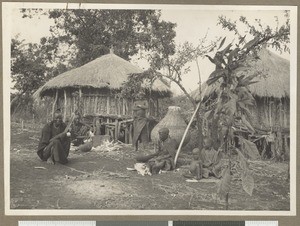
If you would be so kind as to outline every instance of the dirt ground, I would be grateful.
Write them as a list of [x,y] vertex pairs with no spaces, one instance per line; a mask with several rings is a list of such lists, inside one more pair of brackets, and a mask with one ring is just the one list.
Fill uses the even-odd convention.
[[[137,209],[154,210],[158,209],[171,210],[225,210],[225,202],[216,199],[217,179],[194,183],[187,183],[181,174],[181,169],[152,176],[143,176],[134,171],[127,171],[126,167],[133,167],[135,153],[132,148],[128,145],[117,151],[106,152],[92,151],[86,153],[80,152],[70,152],[68,165],[49,165],[44,162],[40,161],[36,153],[39,135],[39,131],[35,129],[29,129],[22,131],[19,126],[12,124],[11,133],[11,170],[10,180],[11,198],[11,209]],[[287,178],[288,164],[269,161],[256,161],[249,164],[254,173],[255,185],[252,197],[243,191],[240,179],[234,179],[231,188],[229,210],[289,210],[290,203],[289,182]]]

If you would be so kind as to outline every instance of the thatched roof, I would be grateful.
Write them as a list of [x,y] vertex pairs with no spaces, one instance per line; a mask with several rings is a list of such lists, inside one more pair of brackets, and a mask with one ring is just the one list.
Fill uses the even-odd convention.
[[[260,97],[273,97],[277,98],[288,97],[290,96],[290,62],[265,48],[263,48],[258,54],[259,60],[250,62],[251,66],[247,72],[242,73],[250,75],[260,72],[262,74],[253,80],[258,82],[250,85],[249,88],[252,94],[252,95]],[[206,83],[202,85],[202,97],[208,96],[209,94],[213,93],[219,84],[217,83],[214,85],[208,86]],[[191,93],[192,97],[199,101],[200,99],[198,90],[196,90]]]
[[[74,88],[84,87],[89,88],[101,88],[116,89],[120,89],[123,82],[126,81],[129,75],[143,72],[141,69],[131,64],[131,63],[112,53],[104,55],[80,67],[71,70],[61,74],[57,76],[50,80],[37,90],[34,96],[36,97],[40,96],[44,96],[46,91],[57,89]],[[162,95],[170,95],[170,90],[162,81],[156,80],[152,86],[152,90],[161,94]]]

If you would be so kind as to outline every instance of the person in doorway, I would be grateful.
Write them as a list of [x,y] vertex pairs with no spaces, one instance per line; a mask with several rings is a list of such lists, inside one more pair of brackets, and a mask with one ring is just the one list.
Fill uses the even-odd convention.
[[60,110],[56,110],[54,114],[54,119],[43,127],[41,134],[41,137],[39,142],[37,154],[42,161],[46,161],[50,164],[54,164],[57,162],[65,165],[68,161],[67,157],[68,158],[70,146],[70,140],[71,132],[65,131],[66,125],[62,119],[62,115]]

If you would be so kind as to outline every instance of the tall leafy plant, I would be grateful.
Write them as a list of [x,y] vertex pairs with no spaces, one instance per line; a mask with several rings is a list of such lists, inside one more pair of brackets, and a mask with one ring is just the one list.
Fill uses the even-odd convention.
[[229,43],[225,48],[223,47],[226,42],[226,36],[222,39],[219,45],[218,50],[213,57],[206,55],[211,62],[216,66],[214,71],[210,75],[207,81],[207,86],[213,86],[216,94],[215,100],[210,104],[205,116],[207,119],[214,118],[217,120],[220,127],[219,134],[221,141],[221,146],[228,157],[228,164],[223,173],[217,192],[219,196],[225,198],[226,202],[226,209],[228,209],[229,202],[228,202],[232,179],[233,169],[235,165],[240,172],[243,190],[251,196],[254,188],[254,179],[251,171],[249,167],[249,159],[253,160],[260,158],[256,145],[241,135],[241,133],[237,133],[235,129],[242,125],[245,128],[251,133],[256,132],[251,124],[250,118],[251,114],[249,108],[255,105],[255,100],[249,90],[250,85],[259,81],[257,77],[261,72],[250,70],[253,61],[259,60],[258,51],[266,45],[281,50],[289,51],[288,47],[290,30],[289,17],[288,12],[286,12],[286,21],[282,26],[272,30],[268,25],[265,29],[259,20],[255,21],[259,24],[258,29],[253,25],[251,25],[245,17],[240,17],[240,22],[246,25],[252,38],[250,41],[246,41],[246,35],[242,36],[237,28],[236,22],[232,22],[224,17],[219,17],[219,23],[223,28],[234,32],[238,37],[238,41]]

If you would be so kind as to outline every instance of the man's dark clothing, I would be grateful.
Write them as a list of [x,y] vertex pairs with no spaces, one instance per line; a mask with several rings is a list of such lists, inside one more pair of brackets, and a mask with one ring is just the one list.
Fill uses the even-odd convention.
[[67,158],[69,154],[70,144],[70,140],[64,132],[65,128],[66,128],[66,124],[64,123],[57,127],[55,126],[54,122],[51,122],[46,124],[42,130],[41,137],[39,142],[38,149],[37,153],[41,160],[46,161],[50,158],[55,162],[59,162],[63,164],[67,163],[68,162]]

